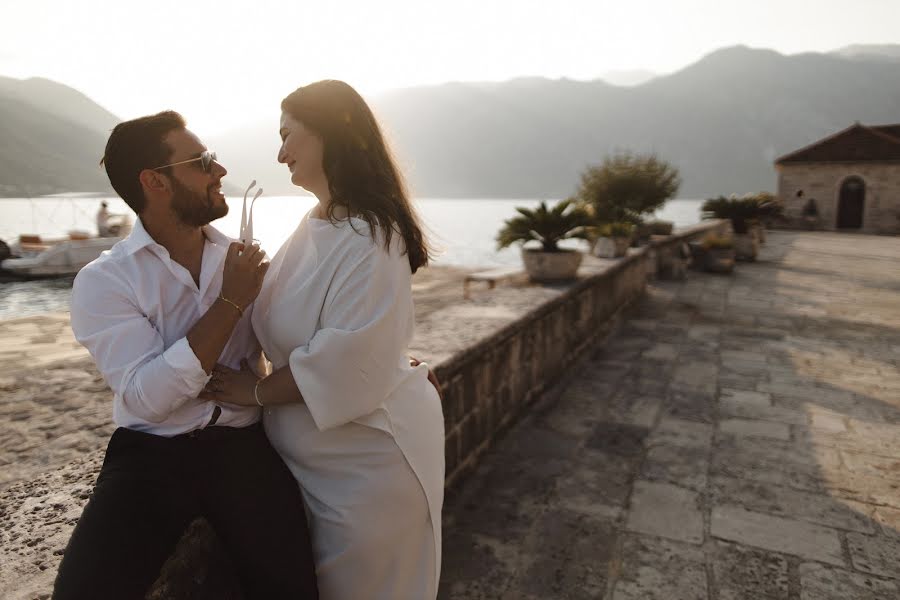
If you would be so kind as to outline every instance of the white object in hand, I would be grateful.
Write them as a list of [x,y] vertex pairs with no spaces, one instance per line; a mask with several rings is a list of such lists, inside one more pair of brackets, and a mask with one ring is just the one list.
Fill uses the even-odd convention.
[[246,247],[253,243],[253,221],[252,219],[253,205],[257,199],[263,194],[263,188],[257,190],[250,203],[250,208],[248,212],[247,199],[250,192],[256,185],[256,180],[252,180],[244,195],[240,231],[240,240]]

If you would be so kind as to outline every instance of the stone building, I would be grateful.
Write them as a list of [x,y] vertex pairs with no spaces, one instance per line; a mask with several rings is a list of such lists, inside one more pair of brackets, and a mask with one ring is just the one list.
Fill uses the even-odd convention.
[[786,217],[790,226],[831,230],[842,230],[884,234],[900,234],[900,124],[880,126],[867,126],[857,123],[852,126],[803,148],[776,159],[775,164],[778,174],[778,197],[784,204]]

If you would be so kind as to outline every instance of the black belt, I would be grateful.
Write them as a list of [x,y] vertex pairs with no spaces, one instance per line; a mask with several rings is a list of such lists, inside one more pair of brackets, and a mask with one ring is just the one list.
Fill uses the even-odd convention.
[[220,405],[215,405],[213,413],[209,421],[205,427],[210,427],[214,425],[218,420],[222,412]]

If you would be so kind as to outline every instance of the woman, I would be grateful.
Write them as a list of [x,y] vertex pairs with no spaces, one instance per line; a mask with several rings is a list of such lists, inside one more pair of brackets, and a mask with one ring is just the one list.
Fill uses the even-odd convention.
[[253,327],[275,371],[259,380],[250,371],[219,368],[211,386],[218,400],[263,405],[266,433],[301,485],[308,509],[321,598],[339,600],[371,598],[410,599],[435,598],[439,579],[444,468],[442,410],[437,392],[428,380],[426,365],[411,367],[405,353],[414,325],[410,275],[429,261],[428,247],[372,112],[358,93],[344,82],[325,80],[298,89],[282,101],[280,162],[288,165],[293,183],[313,193],[319,200],[273,259],[253,312]]

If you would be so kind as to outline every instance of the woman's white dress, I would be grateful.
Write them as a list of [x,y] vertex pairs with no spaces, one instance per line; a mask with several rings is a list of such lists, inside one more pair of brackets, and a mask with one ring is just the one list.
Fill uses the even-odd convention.
[[253,311],[253,327],[275,370],[288,365],[306,402],[265,409],[264,423],[269,438],[302,487],[309,517],[321,599],[327,600],[436,598],[441,558],[441,512],[444,484],[444,425],[439,396],[427,379],[427,367],[410,368],[406,352],[414,327],[410,267],[400,234],[394,234],[389,253],[378,231],[374,241],[365,221],[353,218],[335,223],[307,216],[274,257]]

